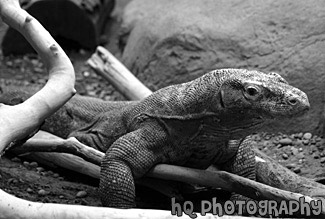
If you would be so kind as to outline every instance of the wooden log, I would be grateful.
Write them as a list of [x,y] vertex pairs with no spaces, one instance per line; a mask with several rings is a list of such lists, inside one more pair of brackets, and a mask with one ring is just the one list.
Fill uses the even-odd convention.
[[22,139],[26,137],[41,125],[42,121],[63,105],[75,94],[74,84],[75,80],[74,69],[70,60],[61,48],[51,36],[43,27],[40,23],[25,11],[21,9],[17,0],[2,0],[0,3],[1,18],[11,26],[21,32],[39,54],[49,72],[49,79],[45,86],[33,96],[22,103],[14,106],[0,105],[0,154],[9,143]]
[[[93,207],[77,205],[56,204],[33,202],[21,199],[8,194],[0,190],[0,206],[5,205],[9,205],[10,207],[1,210],[0,219],[64,219],[87,219],[91,218],[96,219],[163,219],[190,218],[183,213],[181,217],[175,215],[171,215],[170,211],[144,209],[121,209],[97,207]],[[197,219],[256,219],[256,217],[226,216],[220,217],[216,215],[208,214],[204,216],[198,215]]]
[[96,51],[87,62],[93,69],[96,73],[100,75],[106,80],[112,84],[120,93],[130,100],[139,100],[153,93],[137,79],[131,72],[108,51],[104,48],[99,46]]
[[[73,47],[89,49],[94,49],[100,42],[100,38],[102,34],[106,23],[115,4],[115,0],[23,0],[21,3],[23,8],[40,22],[58,42],[64,49],[69,49]],[[19,32],[12,28],[9,28],[4,36],[2,44],[2,51],[5,56],[12,54],[22,54],[34,52],[32,48]]]
[[56,136],[49,138],[50,134],[46,135],[46,132],[40,131],[34,137],[30,139],[24,144],[11,149],[16,153],[20,154],[28,152],[53,152],[68,153],[73,154],[86,160],[87,161],[97,165],[100,165],[101,160],[103,155],[103,153],[93,148],[83,144],[76,139],[77,138],[72,137],[68,139],[63,139]]
[[298,175],[286,168],[281,165],[276,161],[265,154],[256,148],[254,148],[256,155],[260,160],[256,165],[256,171],[257,181],[270,186],[289,191],[303,194],[307,194],[312,197],[319,198],[325,201],[325,185],[322,184],[310,179]]
[[[293,200],[299,202],[302,197],[306,203],[316,202],[316,199],[311,198],[309,193],[301,194],[283,190],[257,182],[248,179],[240,176],[223,171],[217,170],[212,171],[208,170],[201,170],[165,164],[158,164],[151,169],[146,175],[148,177],[152,177],[157,179],[170,180],[194,184],[198,184],[203,186],[220,188],[230,192],[233,192],[247,196],[255,200],[274,200],[279,203],[282,201],[291,201]],[[16,148],[21,152],[39,151],[56,152],[60,152],[62,151],[71,153],[75,155],[81,156],[95,164],[99,164],[104,156],[104,153],[95,150],[81,143],[75,139],[62,139],[54,141],[43,139],[30,139],[25,145]],[[324,194],[325,190],[318,187],[316,182],[314,182],[316,188]],[[321,215],[325,216],[325,205],[323,208]],[[70,160],[71,163],[80,163],[77,158],[77,162]],[[99,179],[98,171],[94,175]],[[275,185],[274,180],[270,179],[268,180]],[[60,166],[64,167],[61,162],[57,162]],[[306,192],[310,192],[312,190],[303,190]],[[269,161],[264,163],[266,163],[270,165]],[[300,183],[296,188],[301,186]],[[71,159],[75,159],[75,157],[71,157]],[[78,166],[75,170],[79,170]],[[296,179],[300,179],[297,175]],[[272,163],[276,167],[278,166]],[[267,175],[270,171],[266,173]],[[287,186],[286,188],[291,188]]]

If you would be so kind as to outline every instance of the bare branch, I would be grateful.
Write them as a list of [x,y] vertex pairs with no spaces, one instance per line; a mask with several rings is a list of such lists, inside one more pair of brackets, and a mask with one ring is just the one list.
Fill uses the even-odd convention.
[[18,0],[1,0],[0,7],[1,18],[8,24],[16,29],[24,35],[41,57],[45,64],[49,72],[49,79],[46,85],[36,94],[21,104],[13,106],[9,106],[1,105],[0,110],[0,152],[11,142],[25,137],[39,126],[44,119],[53,113],[68,100],[74,95],[75,91],[74,86],[75,77],[73,67],[69,59],[60,47],[50,35],[41,25],[40,23],[25,11],[20,8]]
[[96,51],[88,61],[87,63],[95,70],[95,72],[111,83],[115,88],[129,100],[139,100],[153,93],[137,79],[124,65],[120,62],[108,51],[104,48],[99,46]]
[[[180,217],[172,215],[170,211],[143,209],[121,209],[97,207],[74,205],[42,203],[32,202],[17,198],[0,190],[0,206],[7,204],[9,207],[5,209],[1,209],[0,219],[9,219],[7,218],[15,219],[56,219],[58,218],[63,219],[87,219],[91,218],[98,219],[139,219],[137,218],[146,219],[165,219],[188,218],[190,217],[184,214]],[[221,219],[254,219],[257,217],[225,216]],[[204,216],[198,215],[197,219],[217,219],[222,217],[207,214]]]
[[[203,186],[220,188],[232,192],[244,195],[255,200],[274,200],[278,202],[285,200],[287,201],[294,200],[298,201],[302,197],[304,198],[305,202],[310,203],[317,200],[308,196],[308,194],[300,194],[275,188],[258,182],[253,181],[243,177],[220,170],[209,171],[164,164],[159,164],[152,168],[152,170],[145,176],[161,179],[178,181],[187,183],[198,184]],[[43,139],[30,139],[24,146],[16,148],[22,152],[36,151],[57,152],[64,152],[71,153],[75,155],[83,157],[86,160],[94,163],[95,164],[100,164],[101,160],[104,156],[104,153],[100,152],[85,145],[79,142],[76,138],[66,140],[62,139],[54,141]],[[62,166],[61,162],[57,163]],[[323,216],[325,212],[323,208]],[[98,176],[95,178],[99,178],[99,174]],[[70,162],[74,163],[72,160]]]

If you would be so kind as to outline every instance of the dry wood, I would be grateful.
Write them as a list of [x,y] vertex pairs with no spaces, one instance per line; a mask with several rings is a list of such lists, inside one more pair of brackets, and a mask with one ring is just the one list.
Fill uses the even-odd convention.
[[26,12],[20,8],[18,1],[12,0],[1,0],[0,7],[1,18],[7,23],[22,33],[40,55],[46,66],[49,71],[49,80],[45,86],[33,96],[21,104],[13,106],[1,105],[0,110],[0,153],[11,142],[21,139],[27,136],[36,129],[37,129],[45,118],[52,114],[68,100],[74,95],[75,91],[74,86],[75,77],[73,67],[69,59],[58,44],[54,40],[48,32],[42,27],[40,23]]
[[[209,171],[164,164],[157,164],[146,176],[167,180],[174,180],[187,183],[197,184],[209,187],[217,187],[231,192],[235,192],[246,196],[256,200],[273,200],[280,202],[284,200],[288,201],[293,200],[299,201],[302,196],[306,202],[309,203],[316,200],[308,196],[308,194],[300,194],[278,189],[258,182],[253,181],[243,177],[223,171]],[[95,150],[81,143],[76,139],[66,139],[68,140],[61,139],[56,141],[41,139],[39,140],[35,139],[31,139],[24,146],[17,148],[22,152],[36,151],[59,152],[64,151],[82,157],[86,160],[94,163],[99,164],[104,156],[104,153]],[[325,208],[322,213],[325,217]],[[43,144],[45,146],[39,146]],[[95,178],[99,178],[99,174],[98,176]]]
[[101,47],[97,47],[96,51],[88,61],[88,63],[94,70],[98,74],[108,81],[122,94],[128,99],[133,100],[139,100],[153,93],[137,79],[130,71],[109,52],[105,48]]
[[[182,217],[173,216],[170,211],[144,209],[119,209],[98,207],[94,207],[75,205],[40,203],[28,201],[9,195],[1,190],[0,191],[0,197],[4,197],[0,201],[0,206],[6,205],[11,206],[0,211],[0,219],[70,219],[87,219],[91,218],[96,219],[139,219],[137,218],[146,219],[163,219],[190,218],[184,213]],[[226,216],[221,217],[208,214],[204,216],[198,215],[197,219],[216,219],[220,218],[225,219],[254,219],[255,217]]]
[[15,147],[11,149],[16,153],[20,154],[28,152],[56,152],[73,154],[86,160],[87,161],[97,165],[100,165],[101,160],[103,156],[103,153],[95,149],[83,144],[73,137],[67,139],[63,139],[53,135],[47,133],[42,131],[40,131],[32,138],[28,140],[25,144]]

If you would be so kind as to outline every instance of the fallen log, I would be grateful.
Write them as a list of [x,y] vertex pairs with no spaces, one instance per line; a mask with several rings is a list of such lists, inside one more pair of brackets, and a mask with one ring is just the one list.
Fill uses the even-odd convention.
[[308,195],[315,198],[319,198],[323,200],[325,205],[325,185],[322,184],[310,179],[298,175],[286,168],[281,165],[276,161],[260,151],[256,148],[254,148],[257,157],[262,159],[264,162],[257,162],[256,167],[256,171],[257,181],[270,186],[278,188],[284,190],[294,192]]
[[[183,213],[182,216],[171,215],[170,211],[144,209],[119,209],[111,208],[95,207],[76,205],[42,203],[27,201],[8,194],[0,190],[0,206],[9,205],[10,207],[1,210],[0,219],[64,219],[87,219],[91,218],[96,219],[121,219],[125,218],[130,219],[163,219],[190,218]],[[201,217],[199,213],[197,219],[254,219],[257,217],[225,216],[227,215],[221,217],[209,214]]]
[[[274,200],[278,202],[294,200],[298,202],[301,197],[305,198],[306,203],[310,203],[315,200],[308,196],[308,194],[300,194],[279,189],[257,182],[248,179],[240,176],[223,171],[217,170],[212,171],[206,170],[199,170],[191,168],[177,166],[164,164],[158,164],[149,171],[145,176],[166,180],[170,180],[202,185],[203,186],[220,188],[230,192],[235,192],[251,198],[255,200]],[[29,140],[23,145],[12,149],[15,152],[24,153],[33,151],[60,152],[70,153],[82,157],[87,161],[97,165],[99,165],[105,154],[81,143],[75,138],[66,139],[61,139],[57,136],[57,140],[53,140],[41,138],[33,138]],[[93,175],[99,178],[99,172],[96,171]],[[257,163],[270,163],[264,162],[260,159]],[[303,178],[296,175],[296,179]],[[299,185],[298,185],[296,190],[299,190],[300,184]],[[65,167],[59,161],[60,166]],[[323,195],[325,191],[324,187],[322,191]],[[48,134],[42,132],[43,136]],[[75,163],[72,159],[71,163]],[[293,172],[290,176],[294,176]],[[314,182],[315,186],[318,183]],[[269,181],[273,182],[270,178]]]
[[[45,0],[24,0],[20,2],[24,9],[41,23],[59,43],[64,49],[68,49],[71,47],[90,49],[94,49],[100,42],[100,38],[102,34],[106,23],[115,5],[115,0]],[[5,34],[2,43],[2,51],[5,56],[13,54],[22,54],[34,52],[33,48],[29,44],[20,33],[13,28],[9,28]]]
[[110,83],[123,95],[130,100],[139,100],[151,94],[152,92],[136,78],[133,74],[106,49],[100,46],[99,46],[91,57],[87,62],[87,63],[97,74],[101,76]]

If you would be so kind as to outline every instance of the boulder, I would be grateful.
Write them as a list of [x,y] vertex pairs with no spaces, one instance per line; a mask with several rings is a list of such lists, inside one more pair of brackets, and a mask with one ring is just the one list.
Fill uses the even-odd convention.
[[268,131],[298,132],[305,131],[321,134],[323,125],[325,64],[325,1],[313,0],[308,1],[300,0],[266,0],[262,1],[248,0],[244,1],[240,0],[134,0],[128,4],[124,10],[120,42],[123,47],[122,61],[137,77],[153,90],[172,84],[188,81],[197,77],[213,69],[222,68],[244,68],[278,72],[293,85],[306,92],[310,99],[311,109],[307,115],[300,118],[277,122],[267,125]]

